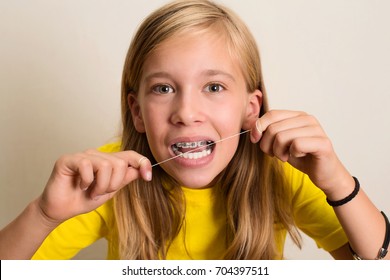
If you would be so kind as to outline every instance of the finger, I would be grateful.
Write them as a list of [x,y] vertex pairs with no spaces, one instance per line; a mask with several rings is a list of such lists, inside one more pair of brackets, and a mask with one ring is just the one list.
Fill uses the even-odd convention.
[[[313,132],[313,136],[318,135],[322,130],[319,125],[317,121],[314,117],[304,114],[293,112],[294,113],[287,118],[277,118],[276,117],[277,121],[268,124],[267,128],[264,132],[261,140],[260,145],[261,150],[268,154],[272,156],[274,155],[274,149],[276,144],[286,142],[287,140],[291,140],[294,136],[294,131],[298,132],[295,137],[304,136],[310,136],[309,132]],[[303,128],[310,129],[305,132],[293,129],[300,129]],[[290,130],[289,134],[283,134],[283,132],[287,131]],[[309,130],[316,127],[320,128],[318,129]],[[285,114],[282,115],[286,116]]]
[[127,184],[125,182],[124,184],[126,174],[129,167],[129,164],[127,160],[117,156],[117,153],[104,153],[97,151],[88,152],[90,151],[87,152],[90,153],[95,156],[106,160],[110,162],[112,167],[112,171],[110,181],[107,187],[106,192],[112,192],[116,191],[125,185]]
[[92,198],[97,199],[105,194],[113,193],[117,191],[126,184],[124,183],[127,170],[129,166],[127,161],[121,158],[116,156],[116,153],[103,153],[97,150],[87,150],[84,154],[93,162],[95,177],[93,188],[91,188],[90,194]]
[[105,159],[98,156],[91,156],[90,159],[92,163],[95,176],[94,185],[92,189],[91,187],[90,194],[92,198],[94,198],[102,195],[106,193],[110,192],[109,188],[111,180],[111,176],[113,171],[113,166],[110,160]]
[[151,181],[152,177],[152,170],[151,163],[146,157],[142,157],[138,162],[139,164],[139,168],[143,179],[147,181]]
[[88,189],[90,185],[94,182],[94,173],[92,164],[90,160],[84,158],[79,160],[78,165],[78,170],[80,181],[79,185],[80,189],[84,191]]
[[89,150],[86,152],[94,155],[98,155],[102,157],[110,157],[112,160],[112,155],[119,160],[115,165],[119,165],[121,167],[118,169],[114,168],[113,176],[117,177],[119,178],[113,179],[113,185],[120,180],[123,174],[124,178],[125,178],[123,184],[127,184],[131,181],[140,178],[139,173],[138,175],[133,171],[128,168],[129,166],[139,170],[141,176],[144,180],[149,181],[152,179],[152,171],[151,162],[145,157],[138,153],[134,151],[124,151],[113,154],[102,153],[96,150]]
[[309,116],[304,112],[297,111],[277,110],[271,110],[263,115],[259,120],[260,120],[261,127],[263,132],[270,128],[268,127],[270,126],[280,122],[288,120],[295,119],[298,117],[304,117]]
[[261,119],[257,119],[255,123],[255,125],[253,129],[252,127],[250,134],[250,138],[252,143],[257,143],[261,138],[264,130],[263,129],[262,122],[261,124]]
[[133,151],[127,151],[111,154],[103,153],[96,150],[89,150],[85,152],[92,163],[95,176],[93,188],[91,188],[91,197],[97,199],[105,194],[115,192],[132,181],[142,177],[144,180],[151,181],[151,163],[147,158]]
[[305,156],[309,154],[317,158],[320,158],[324,156],[328,155],[333,152],[333,147],[331,142],[329,138],[325,137],[303,137],[294,140],[291,144],[290,149],[289,147],[289,152],[292,157],[299,158]]
[[265,114],[255,122],[255,126],[251,129],[251,139],[252,143],[257,143],[262,137],[264,133],[268,128],[270,125],[286,119],[288,119],[305,114],[304,112],[294,111],[275,110],[271,110]]
[[146,180],[151,180],[151,165],[149,160],[137,153],[132,151],[119,152],[121,153],[109,154],[99,153],[92,157],[96,160],[97,169],[96,172],[96,184],[91,192],[91,197],[95,198],[103,195],[104,194],[115,192],[132,181],[141,177]]
[[56,174],[60,176],[71,177],[76,177],[75,183],[80,189],[85,190],[93,183],[94,179],[94,175],[93,166],[90,160],[86,159],[84,156],[75,154],[77,155],[67,155],[63,156],[57,160],[56,164],[54,169]]
[[[133,151],[126,151],[115,154],[119,157],[127,161],[129,166],[133,168],[128,169],[125,178],[126,181],[129,182],[140,177],[149,182],[152,178],[152,169],[150,160],[143,156]],[[134,170],[135,168],[136,172]]]
[[112,192],[112,191],[116,191],[128,183],[125,182],[126,173],[129,168],[128,163],[124,160],[115,156],[112,156],[111,159],[113,166],[113,172],[112,172],[110,184],[107,191]]
[[278,158],[283,161],[287,161],[291,153],[290,151],[290,147],[294,141],[301,138],[316,137],[324,137],[323,132],[321,128],[317,126],[308,126],[306,127],[301,127],[284,130],[280,131],[274,136],[272,145],[272,149],[271,153]]

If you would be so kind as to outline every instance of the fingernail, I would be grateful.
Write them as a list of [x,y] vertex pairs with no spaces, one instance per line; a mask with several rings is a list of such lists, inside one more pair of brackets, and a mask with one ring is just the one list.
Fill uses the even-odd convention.
[[93,197],[93,200],[97,201],[98,200],[104,195],[97,195]]
[[148,181],[151,181],[152,179],[152,174],[149,170],[145,175],[145,179]]
[[260,134],[261,136],[263,132],[260,122],[259,124],[259,120],[257,120],[256,123],[256,128],[257,130]]
[[139,167],[140,167],[143,161],[147,159],[146,157],[143,157],[139,159],[138,163]]

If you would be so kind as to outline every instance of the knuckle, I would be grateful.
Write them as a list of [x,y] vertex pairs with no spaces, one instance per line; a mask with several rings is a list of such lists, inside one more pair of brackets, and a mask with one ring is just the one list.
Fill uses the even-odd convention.
[[267,153],[268,149],[268,145],[263,141],[261,141],[259,145],[261,150],[265,153]]
[[304,111],[297,111],[297,114],[303,116],[308,116],[308,113]]
[[112,165],[110,161],[105,159],[104,159],[100,161],[99,164],[98,163],[100,169],[108,169],[112,168]]
[[295,154],[300,153],[302,149],[302,148],[299,141],[294,141],[296,140],[292,141],[291,145],[290,146],[290,151]]
[[316,126],[315,130],[317,135],[322,136],[320,135],[325,135],[325,133],[322,128],[323,127],[317,126]]
[[279,146],[283,143],[284,143],[284,138],[282,133],[279,133],[275,135],[274,142],[274,146],[278,147]]
[[269,110],[267,113],[272,120],[277,114],[277,111],[272,109],[273,110]]
[[108,187],[106,191],[108,193],[116,192],[116,191],[120,189],[120,183],[111,183]]
[[92,169],[92,164],[90,160],[86,158],[82,158],[82,160],[81,158],[77,164],[79,171],[79,172],[84,171],[89,171],[87,170]]
[[99,152],[95,149],[88,149],[83,152],[88,155],[93,155],[98,153]]
[[274,135],[275,135],[275,138],[277,133],[277,128],[275,124],[272,124],[268,126],[267,130],[269,134]]
[[323,141],[323,143],[324,141],[323,146],[326,151],[329,151],[333,150],[333,145],[330,139],[326,137],[325,137]]
[[314,124],[318,124],[318,121],[316,117],[312,115],[307,114],[306,117],[309,119],[310,123]]
[[55,164],[56,166],[60,166],[65,164],[65,161],[66,163],[69,157],[69,155],[63,155],[61,156],[60,156],[57,160]]
[[81,158],[83,159],[80,159],[79,164],[80,167],[85,167],[83,168],[90,167],[92,165],[89,159],[85,158]]
[[124,160],[122,159],[118,159],[116,162],[116,167],[120,169],[124,169],[128,167],[128,163]]
[[102,194],[104,193],[106,188],[107,188],[107,184],[97,177],[96,177],[93,184],[93,193],[98,194]]

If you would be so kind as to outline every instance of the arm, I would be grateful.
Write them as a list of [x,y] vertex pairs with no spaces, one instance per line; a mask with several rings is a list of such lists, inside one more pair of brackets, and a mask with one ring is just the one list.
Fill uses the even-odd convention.
[[[315,118],[302,112],[284,111],[270,111],[252,124],[251,141],[255,143],[259,142],[260,148],[268,155],[275,156],[283,161],[287,161],[296,168],[309,175],[314,184],[324,192],[329,200],[336,201],[344,198],[353,192],[355,185],[353,178],[342,164],[335,153],[329,139]],[[335,212],[342,226],[348,237],[351,246],[358,255],[365,259],[375,259],[383,243],[385,235],[385,221],[380,212],[361,189],[354,199],[342,206],[334,207]],[[342,247],[331,255],[337,257],[346,255],[346,248]],[[389,253],[385,259],[390,259]]]
[[352,254],[349,248],[349,244],[348,243],[333,251],[329,252],[334,259],[339,260],[351,260],[353,259]]
[[54,221],[49,221],[41,211],[38,200],[40,199],[36,199],[28,205],[24,211],[13,221],[3,229],[0,232],[0,259],[30,259],[49,233],[59,224]]
[[101,153],[92,149],[84,153],[66,156],[59,159],[56,163],[42,195],[28,205],[24,211],[12,222],[0,231],[0,259],[30,259],[49,233],[65,220],[80,214],[92,211],[113,197],[117,191],[135,179],[142,178],[147,181],[151,180],[151,163],[140,155],[132,151],[128,151],[112,154]]

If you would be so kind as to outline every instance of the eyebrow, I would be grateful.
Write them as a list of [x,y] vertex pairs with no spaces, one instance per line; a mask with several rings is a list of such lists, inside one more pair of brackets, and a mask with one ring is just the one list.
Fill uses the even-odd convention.
[[226,77],[234,82],[235,80],[234,76],[227,72],[220,70],[209,69],[202,72],[202,75],[207,76],[220,76],[218,75],[226,76]]
[[162,71],[160,72],[155,72],[148,75],[143,79],[146,81],[147,81],[153,78],[171,78],[171,75],[167,72]]
[[[215,76],[219,76],[221,75],[226,77],[232,81],[235,82],[235,80],[234,76],[227,72],[220,70],[213,69],[209,69],[201,72],[201,76],[211,77]],[[147,81],[153,78],[172,78],[172,76],[170,73],[162,71],[158,71],[160,72],[155,72],[148,75],[143,79],[146,81]]]

